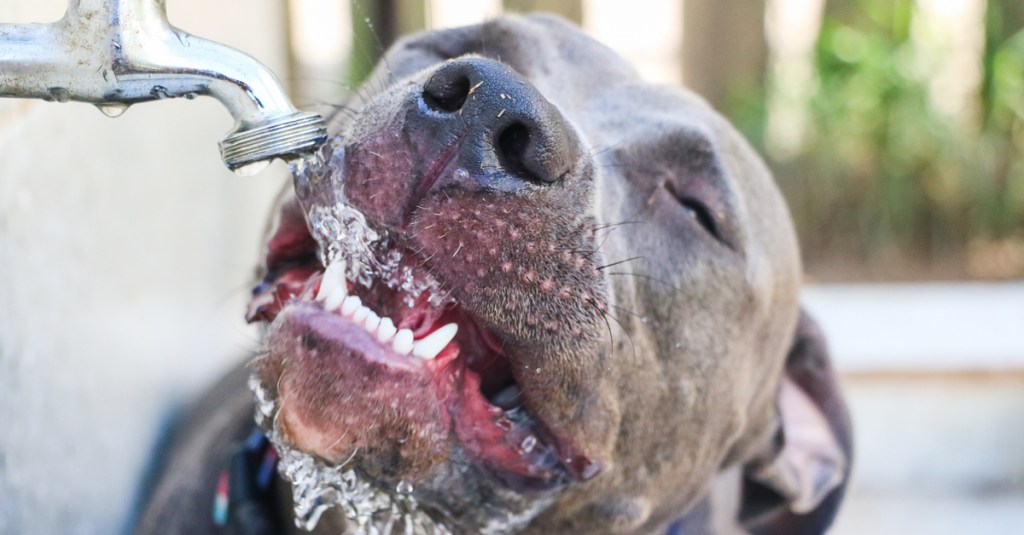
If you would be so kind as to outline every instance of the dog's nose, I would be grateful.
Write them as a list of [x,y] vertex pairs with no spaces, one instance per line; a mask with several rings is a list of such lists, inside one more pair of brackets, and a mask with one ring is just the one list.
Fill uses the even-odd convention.
[[531,84],[506,65],[495,61],[481,58],[466,58],[451,61],[438,68],[422,87],[422,100],[426,122],[436,122],[431,129],[440,129],[441,139],[453,139],[458,145],[455,156],[466,173],[456,173],[452,180],[459,182],[469,181],[494,187],[511,186],[520,181],[541,185],[550,185],[562,180],[573,168],[582,153],[579,140],[560,112]]

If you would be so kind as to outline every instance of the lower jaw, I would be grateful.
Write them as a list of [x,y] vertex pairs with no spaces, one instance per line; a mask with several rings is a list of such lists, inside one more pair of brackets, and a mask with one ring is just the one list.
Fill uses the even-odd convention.
[[[402,525],[435,526],[438,533],[450,532],[437,520],[457,517],[452,511],[473,511],[461,513],[473,517],[456,520],[455,526],[473,526],[467,532],[504,533],[513,527],[525,525],[544,509],[554,492],[569,481],[553,450],[538,440],[531,419],[526,432],[508,433],[508,421],[495,425],[506,413],[488,403],[480,389],[479,378],[460,361],[458,384],[441,398],[457,397],[458,401],[445,408],[451,414],[446,427],[458,459],[447,459],[420,477],[410,477],[406,480],[371,476],[354,457],[321,456],[336,462],[326,462],[297,448],[274,422],[280,413],[279,399],[271,397],[260,381],[254,383],[264,427],[283,458],[279,470],[292,484],[296,519],[306,525],[315,525],[326,510],[336,507],[352,522],[382,526],[393,523],[398,533]],[[452,493],[451,489],[464,487],[465,482],[486,489],[483,495],[502,498],[494,504],[458,503],[460,492]],[[280,315],[287,316],[291,307],[309,305],[305,295],[285,306]],[[267,387],[274,387],[285,364],[280,361],[277,373],[265,377]],[[445,378],[434,375],[435,388],[440,388]],[[450,480],[457,471],[457,477],[472,478],[471,482]],[[281,325],[279,316],[272,327]],[[304,293],[313,293],[310,286]]]
[[[356,527],[355,533],[389,532],[437,533],[441,535],[453,533],[505,534],[515,532],[527,525],[553,502],[553,492],[520,493],[508,486],[505,479],[493,471],[480,472],[480,466],[470,461],[461,447],[457,447],[456,459],[421,482],[400,481],[387,484],[368,476],[353,462],[329,464],[297,448],[282,436],[274,422],[280,411],[280,402],[264,385],[257,373],[250,377],[249,386],[257,398],[256,419],[279,454],[278,473],[290,483],[295,525],[311,532],[325,516],[344,516],[346,526]],[[485,502],[464,503],[459,499],[468,493],[489,496]]]
[[[468,456],[516,491],[544,491],[566,483],[565,471],[549,441],[540,436],[537,424],[523,406],[503,405],[504,409],[491,404],[483,393],[480,375],[470,369],[461,348],[467,346],[479,365],[492,370],[508,357],[492,356],[496,342],[483,342],[487,335],[459,313],[443,313],[435,319],[440,324],[455,322],[460,325],[460,335],[431,362],[407,358],[390,353],[359,327],[323,311],[313,302],[298,300],[285,307],[271,326],[268,355],[257,368],[277,395],[286,398],[285,406],[316,421],[333,423],[304,426],[306,440],[293,440],[309,451],[335,463],[347,460],[355,450],[391,450],[401,454],[399,444],[407,446],[401,458],[434,456],[428,463],[435,464],[450,446],[439,442],[458,443]],[[410,435],[402,435],[400,431],[371,433],[366,429],[383,425],[405,428]],[[296,418],[284,418],[286,425],[284,438],[296,438]],[[432,442],[417,439],[414,432],[432,437]],[[335,437],[348,434],[347,444],[339,444]],[[313,334],[312,348],[303,344]],[[327,451],[330,445],[340,446],[336,452]],[[291,392],[276,392],[279,386]],[[304,397],[302,392],[319,394]]]

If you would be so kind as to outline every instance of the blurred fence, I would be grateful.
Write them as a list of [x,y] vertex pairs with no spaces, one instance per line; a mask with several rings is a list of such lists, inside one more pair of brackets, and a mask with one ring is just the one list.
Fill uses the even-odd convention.
[[793,211],[812,274],[829,279],[1018,278],[1024,275],[1024,20],[1024,2],[1003,0],[832,0],[825,4],[819,38],[808,56],[806,87],[797,102],[787,102],[785,72],[774,69],[762,93],[751,93],[729,110],[752,138],[766,150]]
[[[1017,0],[639,0],[627,3],[596,0],[291,0],[294,92],[308,102],[336,102],[367,73],[383,49],[398,36],[417,29],[469,24],[507,12],[542,10],[557,13],[577,23],[635,63],[648,79],[672,83],[683,81],[731,118],[767,157],[790,204],[800,234],[810,275],[817,280],[1011,279],[1024,277],[1024,2]],[[324,48],[335,50],[335,58],[324,60]]]

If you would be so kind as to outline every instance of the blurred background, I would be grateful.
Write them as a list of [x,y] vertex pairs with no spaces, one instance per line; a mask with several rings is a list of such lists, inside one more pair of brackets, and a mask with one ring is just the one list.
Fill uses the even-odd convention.
[[[545,10],[567,17],[632,61],[649,81],[689,85],[732,120],[765,156],[789,202],[802,242],[808,285],[804,301],[826,330],[853,411],[858,455],[850,497],[833,532],[847,534],[1024,533],[1024,3],[1019,0],[338,0],[168,0],[170,20],[187,31],[248,51],[277,72],[298,105],[323,111],[346,97],[392,40],[409,31],[474,23],[507,12]],[[139,105],[114,122],[87,105],[0,100],[0,533],[117,533],[130,522],[136,494],[161,431],[180,407],[256,346],[256,335],[241,319],[270,199],[287,181],[280,163],[256,177],[238,178],[223,168],[215,144],[231,127],[230,116],[211,99]],[[65,0],[9,0],[0,5],[1,22],[49,22],[63,15]]]

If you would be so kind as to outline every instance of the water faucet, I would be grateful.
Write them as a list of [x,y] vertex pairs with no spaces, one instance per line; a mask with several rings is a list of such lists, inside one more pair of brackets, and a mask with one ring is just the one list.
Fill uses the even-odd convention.
[[271,71],[248,54],[193,35],[171,26],[166,17],[166,0],[70,0],[63,19],[52,24],[0,24],[0,97],[36,98],[59,102],[76,101],[94,104],[109,116],[118,116],[131,104],[168,98],[208,95],[218,99],[237,120],[234,128],[219,144],[226,167],[241,173],[257,171],[275,158],[291,158],[318,148],[327,138],[325,122],[320,115],[296,111]]

